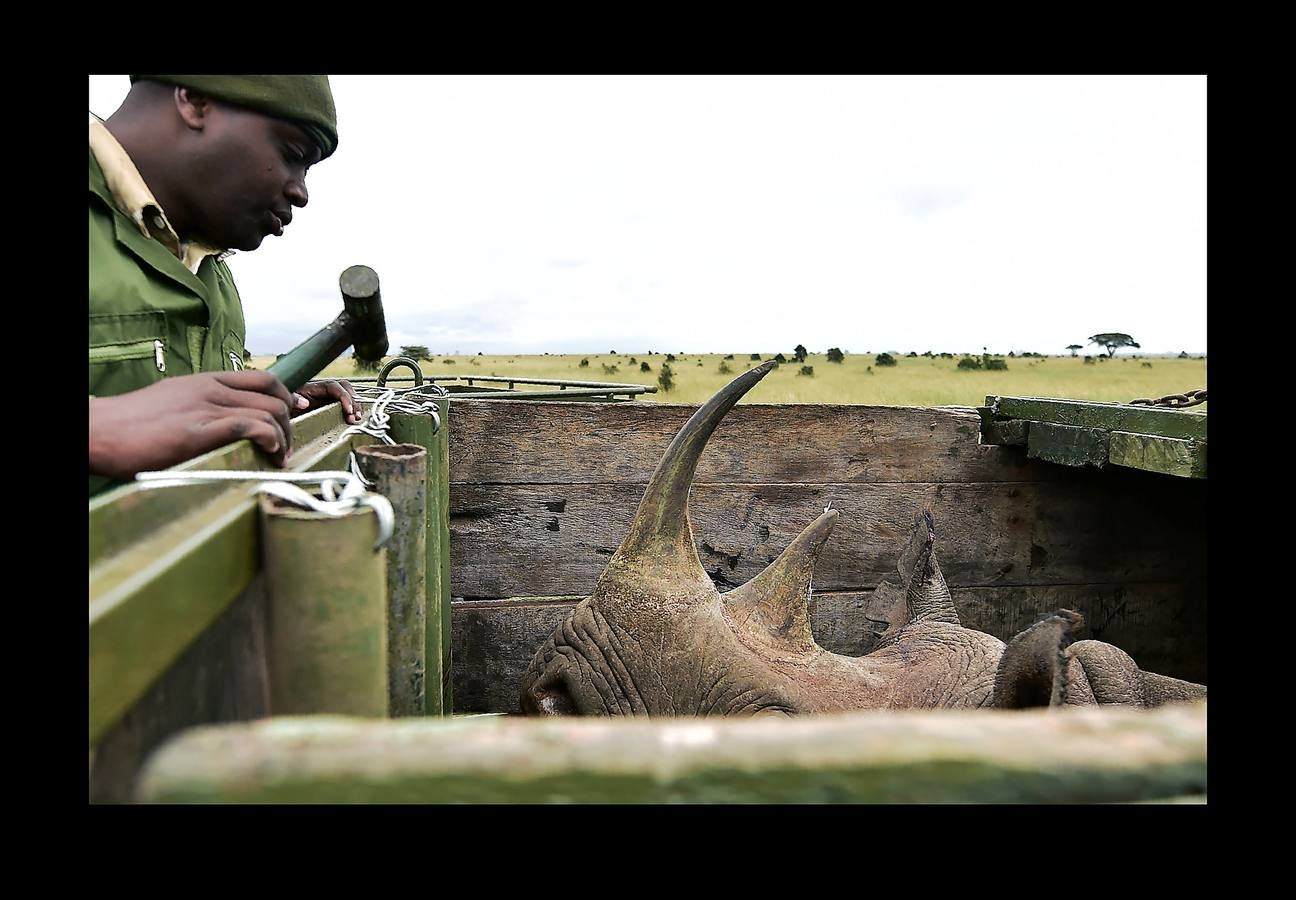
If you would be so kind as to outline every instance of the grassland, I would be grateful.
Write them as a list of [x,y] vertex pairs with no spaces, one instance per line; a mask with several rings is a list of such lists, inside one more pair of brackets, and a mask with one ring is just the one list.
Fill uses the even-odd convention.
[[[895,367],[877,366],[873,355],[848,355],[842,363],[829,363],[823,354],[810,354],[805,363],[814,369],[812,377],[798,374],[801,365],[790,361],[772,372],[746,399],[758,403],[820,403],[915,406],[980,406],[988,394],[1049,397],[1123,402],[1142,397],[1155,397],[1206,387],[1206,359],[1115,357],[1086,364],[1082,357],[1007,358],[1007,371],[958,370],[957,359],[898,357]],[[421,363],[424,374],[438,376],[492,375],[656,385],[664,354],[607,353],[582,355],[442,356]],[[760,364],[747,354],[681,354],[671,365],[676,386],[673,391],[642,395],[643,401],[699,404],[747,368]],[[350,378],[357,374],[348,357],[326,368],[323,377]],[[252,367],[267,368],[274,357],[254,357]],[[719,371],[723,362],[731,372]],[[651,371],[640,371],[646,361]],[[761,353],[763,360],[774,354]],[[1193,408],[1205,412],[1205,405]]]

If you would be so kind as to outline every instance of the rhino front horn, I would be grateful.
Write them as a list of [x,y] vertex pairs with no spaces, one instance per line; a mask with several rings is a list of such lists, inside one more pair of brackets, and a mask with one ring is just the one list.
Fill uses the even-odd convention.
[[735,379],[695,412],[668,447],[648,485],[626,538],[609,564],[608,573],[627,568],[638,570],[645,561],[672,571],[673,577],[685,577],[711,583],[697,556],[687,512],[689,494],[700,456],[708,440],[721,420],[740,399],[778,364],[771,361],[759,365]]

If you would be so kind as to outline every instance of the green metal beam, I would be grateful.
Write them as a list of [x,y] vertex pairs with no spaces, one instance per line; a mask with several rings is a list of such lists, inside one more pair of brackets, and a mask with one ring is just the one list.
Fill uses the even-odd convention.
[[[249,483],[149,489],[135,483],[91,501],[89,593],[89,741],[94,745],[118,719],[251,582],[259,568],[256,500],[248,494]],[[373,442],[367,435],[350,435],[345,442],[331,446],[346,425],[336,404],[294,422],[294,453],[288,468],[297,471],[345,468],[351,447]],[[269,469],[245,440],[176,468],[187,469]]]
[[1075,427],[1030,421],[1027,433],[1027,456],[1059,464],[1079,467],[1089,465],[1100,468],[1106,465],[1108,452],[1108,432],[1097,429]]
[[1185,410],[1163,409],[1123,404],[1036,398],[1005,397],[988,395],[985,403],[997,418],[1020,419],[1051,424],[1155,435],[1172,438],[1205,440],[1207,436],[1207,414]]
[[526,718],[510,717],[369,721],[332,717],[274,719],[190,730],[156,752],[141,777],[139,799],[149,802],[346,803],[816,803],[835,802],[1078,803],[1172,799],[1206,792],[1206,704],[1202,703],[1149,710],[1101,707],[1030,711],[876,711],[775,719]]
[[1207,477],[1207,441],[1184,440],[1148,435],[1113,431],[1110,435],[1109,462],[1115,465],[1203,480]]

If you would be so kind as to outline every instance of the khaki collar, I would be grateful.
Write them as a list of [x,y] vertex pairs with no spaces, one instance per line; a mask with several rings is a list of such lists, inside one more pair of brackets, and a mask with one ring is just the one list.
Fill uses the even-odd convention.
[[205,256],[222,254],[221,250],[209,247],[197,241],[182,242],[170,224],[163,211],[125,150],[97,116],[90,112],[89,121],[89,146],[104,173],[107,186],[119,210],[134,222],[144,236],[159,241],[195,275]]

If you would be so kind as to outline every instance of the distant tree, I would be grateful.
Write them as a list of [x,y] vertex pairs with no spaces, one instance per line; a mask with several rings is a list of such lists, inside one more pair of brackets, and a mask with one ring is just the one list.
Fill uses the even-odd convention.
[[780,365],[787,362],[786,358],[780,351],[774,358],[775,361],[780,364]]
[[1008,366],[1007,361],[1000,357],[992,357],[988,356],[983,359],[983,365],[986,370],[1007,370]]
[[735,358],[733,354],[729,354],[724,357],[725,360],[731,360]]
[[983,362],[981,358],[970,356],[964,356],[957,362],[957,368],[965,370],[975,370],[983,368]]
[[675,385],[673,377],[673,371],[668,363],[663,363],[660,368],[657,381],[662,391],[668,393],[674,389]]
[[1177,358],[1184,359],[1190,358],[1186,351],[1181,351]]
[[808,352],[804,345],[798,344],[794,349],[794,359],[798,362],[803,362],[807,359]]
[[1094,358],[1089,355],[1084,355],[1083,360],[1084,364],[1089,365],[1094,364]]
[[762,359],[761,355],[758,353],[753,353],[749,355],[751,360],[758,361]]
[[431,355],[427,347],[423,345],[408,345],[400,347],[399,355],[418,361],[425,360],[431,360]]
[[841,364],[844,360],[844,354],[840,348],[832,347],[827,352],[827,362],[836,363]]
[[814,370],[813,366],[803,364],[797,374],[800,376],[805,376],[814,377]]
[[1083,349],[1083,346],[1078,344],[1071,344],[1065,348],[1070,351],[1072,358],[1076,356],[1078,350]]
[[588,367],[590,363],[588,358],[582,358],[578,365],[578,366],[583,368]]
[[666,359],[667,363],[676,361],[677,357],[673,354],[669,353],[666,355]]
[[732,370],[725,361],[722,360],[717,370],[719,374],[730,374]]
[[640,372],[647,372],[652,371],[647,361],[640,362]]
[[884,352],[876,355],[874,365],[885,367],[898,365],[896,359],[889,353]]
[[914,351],[910,351],[910,352],[906,354],[906,358],[917,358],[918,354]]
[[1141,347],[1130,335],[1122,333],[1103,333],[1091,336],[1087,340],[1089,344],[1096,344],[1106,348],[1108,357],[1114,356],[1115,351],[1126,346],[1137,348]]
[[610,353],[610,355],[617,355],[617,351],[613,350],[611,350]]
[[630,357],[628,360],[628,364],[633,365],[637,364],[637,361],[635,357]]

